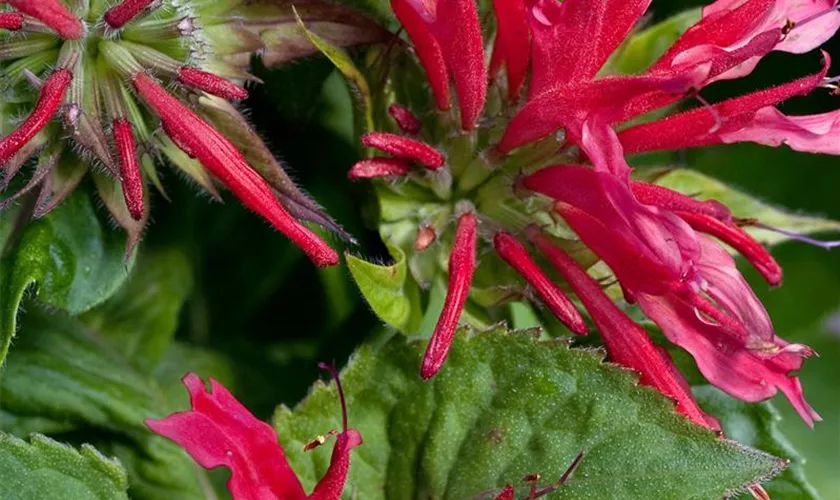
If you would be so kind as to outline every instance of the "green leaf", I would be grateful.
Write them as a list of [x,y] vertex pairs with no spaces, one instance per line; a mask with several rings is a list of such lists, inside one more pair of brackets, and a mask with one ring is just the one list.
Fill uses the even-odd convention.
[[652,65],[687,29],[699,21],[702,9],[696,8],[682,12],[631,36],[613,57],[610,66],[623,74],[637,74],[642,72]]
[[763,486],[773,498],[817,499],[820,497],[806,479],[802,467],[802,458],[782,433],[778,425],[781,418],[778,412],[771,403],[753,404],[736,400],[710,385],[694,388],[695,395],[705,410],[719,418],[726,436],[742,444],[760,449],[791,461],[791,463],[784,471]]
[[300,29],[306,37],[323,55],[327,57],[344,76],[352,87],[364,117],[364,124],[367,131],[375,131],[371,90],[366,77],[356,66],[352,59],[344,49],[329,42],[308,29],[298,13],[297,9],[293,7],[294,15]]
[[192,287],[193,278],[189,260],[181,251],[173,249],[146,252],[141,257],[127,284],[118,291],[116,295],[103,304],[81,316],[80,321],[106,339],[120,350],[123,355],[138,367],[147,371],[154,367],[169,347],[176,330],[180,311]]
[[[35,305],[25,316],[21,326],[23,332],[0,376],[0,400],[8,415],[4,420],[15,425],[5,429],[15,432],[42,426],[46,429],[88,431],[95,429],[91,436],[102,449],[108,450],[123,459],[130,477],[132,498],[155,500],[161,498],[185,500],[203,498],[201,481],[204,473],[193,466],[184,452],[162,438],[153,436],[143,423],[146,418],[160,418],[175,408],[149,373],[142,373],[117,349],[65,313],[50,314]],[[168,494],[161,496],[160,491],[169,490]]]
[[[702,200],[711,199],[718,200],[731,209],[734,216],[747,219],[754,218],[764,224],[803,234],[831,231],[840,231],[840,222],[817,217],[793,214],[773,207],[743,192],[737,190],[718,180],[695,171],[684,169],[676,169],[660,177],[655,183]],[[744,229],[753,236],[768,245],[774,245],[789,240],[787,236],[761,229],[747,227]]]
[[[673,404],[651,389],[637,386],[637,378],[627,371],[605,363],[596,351],[571,349],[562,342],[540,342],[529,334],[498,331],[466,335],[463,330],[456,337],[446,365],[430,383],[420,380],[419,369],[424,343],[407,343],[399,335],[381,349],[363,347],[342,374],[352,427],[359,429],[366,443],[354,451],[345,498],[413,498],[464,499],[511,482],[518,485],[524,475],[538,473],[552,483],[582,449],[587,452],[573,478],[551,498],[716,499],[776,473],[785,466],[783,460],[720,438],[674,413]],[[319,384],[294,412],[281,406],[275,416],[275,426],[292,465],[310,488],[329,465],[330,446],[303,453],[302,444],[331,429],[340,428],[339,404],[334,386]]]
[[389,251],[394,258],[395,262],[388,266],[377,265],[347,253],[346,258],[348,267],[361,292],[377,316],[387,324],[403,331],[414,332],[418,329],[423,313],[420,306],[420,291],[416,283],[408,277],[408,268],[405,254],[401,249],[395,246],[389,246]]
[[133,263],[133,256],[126,261],[124,257],[125,236],[103,224],[96,215],[89,194],[78,190],[57,208],[44,218],[30,222],[23,230],[17,243],[7,250],[0,261],[0,367],[3,363],[16,328],[17,312],[25,291],[37,284],[34,295],[40,302],[76,314],[86,311],[110,297],[125,280]]
[[144,418],[161,416],[161,400],[151,387],[150,380],[134,370],[124,358],[101,339],[96,338],[78,322],[61,312],[51,314],[36,306],[30,308],[22,323],[23,334],[15,344],[13,354],[9,357],[0,377],[0,396],[4,409],[20,416],[36,416],[115,430],[145,430],[143,423]]
[[29,443],[4,433],[0,433],[0,498],[20,500],[86,500],[90,499],[109,500],[127,499],[126,489],[128,485],[125,472],[117,461],[106,458],[89,445],[83,445],[80,451],[37,434],[33,435]]

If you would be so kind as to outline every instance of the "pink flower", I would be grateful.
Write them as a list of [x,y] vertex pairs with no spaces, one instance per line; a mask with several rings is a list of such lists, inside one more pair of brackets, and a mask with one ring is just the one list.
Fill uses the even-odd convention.
[[157,420],[145,421],[152,431],[179,444],[203,467],[210,469],[223,466],[232,471],[227,486],[234,500],[338,500],[343,490],[350,464],[350,451],[363,442],[358,430],[348,429],[343,396],[339,385],[344,425],[342,432],[337,434],[329,468],[312,493],[307,495],[285,456],[283,449],[277,442],[277,436],[272,427],[256,418],[223,386],[210,378],[211,391],[207,392],[203,381],[194,373],[189,373],[182,379],[190,394],[192,409]]

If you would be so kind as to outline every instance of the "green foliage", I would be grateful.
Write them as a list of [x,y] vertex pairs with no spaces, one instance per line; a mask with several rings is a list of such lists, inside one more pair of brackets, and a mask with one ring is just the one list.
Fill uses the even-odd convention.
[[419,287],[408,275],[408,268],[405,254],[399,247],[388,247],[394,259],[394,263],[388,266],[378,265],[346,253],[346,261],[349,269],[357,285],[370,306],[379,318],[389,325],[402,331],[411,332],[416,332],[419,327],[423,312],[421,308]]
[[701,18],[701,9],[694,8],[673,16],[631,36],[619,49],[613,56],[608,67],[613,68],[622,74],[638,74],[643,72],[665,52],[686,30]]
[[38,434],[33,435],[28,443],[8,434],[0,433],[0,497],[5,499],[24,500],[112,500],[127,499],[126,490],[128,486],[125,472],[117,461],[106,458],[88,444],[78,450]]
[[[552,483],[582,449],[587,452],[573,478],[551,498],[718,498],[781,470],[782,460],[722,439],[676,415],[670,402],[651,389],[638,387],[635,377],[625,370],[604,363],[597,352],[571,349],[563,342],[540,342],[528,333],[497,331],[458,335],[442,372],[429,383],[417,377],[424,344],[397,337],[380,349],[366,347],[357,353],[341,376],[347,395],[351,426],[360,430],[366,443],[355,451],[346,498],[467,498],[506,483],[518,484],[523,476],[537,472]],[[293,466],[310,488],[329,464],[329,449],[301,452],[303,444],[341,423],[335,387],[319,385],[294,412],[281,406],[273,420]]]
[[[85,192],[77,191],[46,217],[29,223],[8,245],[0,262],[0,367],[6,356],[10,342],[15,333],[18,309],[25,292],[35,285],[34,295],[39,302],[77,314],[86,311],[108,298],[125,280],[133,264],[133,256],[125,257],[125,237],[102,222],[95,213],[90,196]],[[13,224],[12,212],[0,217],[0,225]]]
[[764,486],[770,495],[775,498],[816,499],[820,497],[806,479],[802,467],[802,458],[779,429],[780,415],[771,403],[753,404],[743,402],[733,399],[712,386],[704,386],[695,389],[695,395],[705,410],[719,418],[727,437],[745,445],[753,447],[786,459],[791,462],[788,467]]

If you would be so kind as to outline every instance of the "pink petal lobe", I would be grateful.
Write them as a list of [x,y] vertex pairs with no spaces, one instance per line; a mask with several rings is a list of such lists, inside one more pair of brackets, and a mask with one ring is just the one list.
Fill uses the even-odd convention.
[[405,160],[398,158],[372,158],[370,159],[362,160],[353,165],[348,173],[348,177],[352,180],[367,179],[394,176],[404,176],[411,172],[412,166]]
[[257,419],[220,384],[211,379],[211,392],[207,392],[202,381],[197,375],[190,373],[183,380],[190,393],[192,409],[157,420],[147,420],[146,424],[155,432],[179,444],[204,468],[228,467],[231,471],[228,489],[236,500],[306,499],[303,488],[288,463],[274,431],[269,425]]
[[459,217],[454,241],[449,262],[449,284],[442,312],[431,338],[422,362],[421,375],[423,379],[428,380],[434,376],[439,371],[446,359],[457,329],[458,321],[466,303],[469,293],[476,264],[477,228],[477,219],[475,213],[467,212]]
[[344,489],[350,464],[350,451],[357,446],[362,445],[362,438],[359,432],[354,429],[348,429],[337,436],[337,441],[333,449],[330,464],[326,474],[318,483],[313,492],[308,498],[311,500],[339,500]]
[[826,64],[820,72],[788,83],[735,98],[713,105],[711,109],[701,107],[652,122],[634,126],[619,133],[618,137],[627,154],[703,146],[724,142],[724,137],[730,137],[749,126],[758,111],[769,106],[773,106],[791,97],[807,94],[822,83],[831,61],[826,57]]
[[719,134],[722,143],[752,142],[774,147],[785,145],[796,151],[836,155],[840,155],[840,141],[836,140],[840,132],[840,110],[814,115],[790,116],[785,115],[773,107],[767,107],[756,112],[752,119],[741,128],[733,131],[723,131]]

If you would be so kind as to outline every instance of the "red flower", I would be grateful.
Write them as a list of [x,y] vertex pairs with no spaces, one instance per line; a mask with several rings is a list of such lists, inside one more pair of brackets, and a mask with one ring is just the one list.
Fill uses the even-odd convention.
[[[667,354],[653,343],[558,246],[560,230],[543,235],[533,228],[552,224],[558,215],[614,273],[628,302],[637,304],[663,330],[670,341],[690,352],[709,381],[735,397],[750,401],[766,399],[781,389],[808,424],[819,417],[806,403],[794,372],[811,352],[807,347],[784,342],[776,336],[767,314],[724,250],[706,235],[715,237],[744,255],[773,286],[781,284],[783,270],[764,247],[740,227],[758,222],[742,220],[717,201],[702,202],[660,187],[631,181],[625,154],[743,141],[790,146],[801,151],[840,153],[832,134],[840,130],[840,110],[815,116],[784,116],[774,107],[790,97],[807,94],[820,87],[837,88],[838,79],[827,79],[828,57],[822,71],[807,77],[710,106],[698,95],[707,84],[737,77],[750,73],[760,59],[774,50],[802,53],[818,47],[840,28],[837,0],[719,0],[704,9],[702,18],[641,75],[600,76],[606,63],[650,6],[650,0],[493,0],[496,32],[489,72],[493,79],[485,81],[483,43],[474,0],[391,0],[426,74],[439,111],[437,127],[422,128],[417,120],[405,126],[406,107],[391,115],[407,138],[388,133],[369,133],[362,143],[389,155],[365,160],[353,167],[351,178],[376,178],[388,201],[395,196],[416,197],[385,214],[383,237],[401,239],[403,218],[417,223],[416,239],[400,248],[418,253],[409,260],[419,283],[429,279],[421,253],[449,246],[448,293],[421,372],[426,379],[440,369],[475,278],[486,292],[489,272],[482,276],[482,260],[493,260],[489,248],[518,273],[553,314],[577,334],[586,328],[561,287],[549,280],[521,241],[524,234],[554,265],[589,312],[613,360],[640,372],[642,381],[676,400],[678,410],[700,425],[716,428],[715,420],[701,411]],[[705,106],[621,130],[621,124],[686,97],[698,98]],[[453,96],[449,83],[453,83],[460,108],[461,130],[446,133]],[[486,120],[479,119],[489,87],[507,98],[486,107]],[[469,215],[460,215],[453,236],[447,231],[462,206],[470,206]],[[412,169],[411,161],[436,170]],[[496,78],[503,66],[507,78]]]
[[146,424],[155,432],[179,444],[202,466],[209,469],[224,466],[230,469],[231,475],[227,487],[235,500],[293,500],[298,499],[339,500],[348,474],[351,450],[363,442],[358,430],[348,429],[343,396],[339,385],[344,424],[343,431],[337,434],[329,469],[310,495],[306,495],[300,482],[289,464],[272,428],[252,415],[226,388],[211,378],[210,382],[211,390],[207,392],[203,381],[192,372],[182,379],[190,394],[192,409],[157,420],[147,420]]

